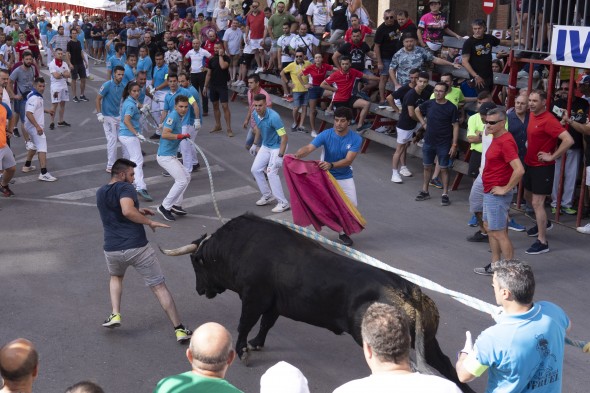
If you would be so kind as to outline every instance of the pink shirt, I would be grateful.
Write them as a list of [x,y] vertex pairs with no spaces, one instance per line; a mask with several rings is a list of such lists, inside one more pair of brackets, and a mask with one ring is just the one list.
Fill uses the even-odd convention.
[[[253,97],[254,95],[251,90],[248,90],[247,95],[248,102],[250,114],[254,110],[253,101]],[[259,92],[255,94],[262,94],[266,96],[267,107],[269,108],[272,107],[272,102],[269,94],[262,88],[260,88]],[[252,115],[251,117],[250,124],[253,128],[256,124]]]
[[430,42],[441,43],[443,40],[443,32],[448,26],[447,20],[443,14],[433,14],[430,12],[424,15],[423,15],[419,22],[418,28],[423,30],[422,37],[424,42]]

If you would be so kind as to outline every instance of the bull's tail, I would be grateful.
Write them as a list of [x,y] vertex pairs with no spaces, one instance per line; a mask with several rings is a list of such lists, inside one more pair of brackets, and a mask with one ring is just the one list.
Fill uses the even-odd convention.
[[415,340],[414,344],[415,350],[417,367],[419,371],[424,372],[428,369],[427,360],[425,354],[425,347],[424,330],[422,322],[422,312],[415,312]]
[[446,378],[453,382],[465,393],[476,393],[468,385],[459,381],[455,368],[448,357],[442,351],[436,338],[432,338],[425,343],[425,349],[426,361],[430,366],[434,368]]

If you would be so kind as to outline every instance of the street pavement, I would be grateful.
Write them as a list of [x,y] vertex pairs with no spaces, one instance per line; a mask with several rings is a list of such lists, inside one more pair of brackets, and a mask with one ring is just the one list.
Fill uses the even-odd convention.
[[[123,326],[111,331],[100,326],[109,313],[108,276],[102,251],[102,228],[95,204],[95,190],[107,182],[105,136],[95,116],[94,99],[102,81],[107,77],[103,66],[91,69],[96,78],[87,84],[88,103],[67,103],[65,119],[73,125],[47,132],[49,145],[48,170],[59,179],[55,184],[37,181],[38,171],[27,174],[19,172],[25,155],[23,138],[12,140],[18,163],[13,199],[0,198],[0,259],[0,310],[2,317],[0,332],[2,343],[21,336],[33,340],[40,353],[40,370],[34,391],[60,392],[77,381],[88,379],[98,382],[108,392],[150,392],[160,378],[189,370],[184,347],[175,342],[173,330],[153,295],[132,269],[125,279],[122,306]],[[467,243],[464,239],[475,231],[467,226],[469,180],[464,179],[459,190],[450,194],[451,207],[440,206],[440,190],[431,190],[432,199],[424,202],[413,201],[422,181],[420,160],[410,157],[409,166],[415,175],[400,185],[390,182],[391,150],[373,143],[366,154],[359,155],[354,164],[360,210],[368,222],[366,230],[354,236],[355,248],[400,269],[407,270],[433,280],[447,287],[493,303],[491,278],[473,274],[472,269],[489,263],[488,244]],[[346,381],[370,374],[361,350],[348,335],[337,336],[326,330],[281,318],[269,334],[264,350],[253,354],[248,368],[236,360],[226,378],[245,392],[258,392],[261,374],[282,359],[300,368],[307,378],[312,392],[329,392]],[[537,284],[536,299],[550,300],[562,306],[574,322],[570,337],[590,340],[588,306],[582,295],[589,278],[587,237],[559,224],[549,233],[550,253],[531,257],[523,252],[534,241],[523,233],[510,232],[518,257],[533,265]],[[249,171],[252,159],[244,148],[245,132],[241,127],[247,110],[243,102],[230,103],[234,139],[222,133],[208,133],[213,127],[212,108],[197,138],[211,165],[216,195],[224,219],[251,212],[267,217],[291,219],[290,213],[273,214],[270,207],[256,207],[259,191]],[[168,257],[160,254],[159,258],[184,323],[192,328],[210,320],[224,324],[236,338],[241,302],[234,292],[226,292],[209,301],[195,292],[195,277],[188,257]],[[193,175],[183,203],[189,215],[148,236],[152,245],[170,248],[184,245],[221,226],[211,203],[207,173],[204,169]],[[438,338],[445,353],[454,361],[456,352],[463,347],[466,329],[476,336],[493,322],[490,317],[437,293],[426,291],[437,302],[441,317]],[[563,392],[586,392],[590,357],[576,348],[566,347]],[[146,153],[145,176],[155,202],[141,206],[159,205],[174,181],[163,176],[155,160],[156,145],[143,144]],[[310,141],[309,134],[289,133],[289,153]],[[476,391],[485,391],[485,376],[471,384]],[[515,211],[517,221],[531,227],[532,220]],[[290,112],[279,108],[287,127],[291,124]],[[323,233],[334,241],[338,236],[327,229]],[[49,86],[44,97],[49,107]],[[572,219],[565,216],[566,224],[573,225]]]

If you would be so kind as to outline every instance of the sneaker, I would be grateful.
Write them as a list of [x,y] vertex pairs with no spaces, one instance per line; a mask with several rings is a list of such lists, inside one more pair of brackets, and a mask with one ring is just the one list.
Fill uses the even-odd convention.
[[25,141],[25,146],[26,150],[32,151],[36,151],[37,149],[36,145],[31,141],[27,141],[26,143]]
[[307,133],[307,129],[306,131],[305,127],[297,127],[297,132]]
[[195,164],[197,165],[193,165],[192,170],[191,172],[195,172],[199,171],[199,170],[201,167],[200,163]]
[[0,185],[0,191],[4,196],[5,197],[11,197],[15,195],[9,187],[8,185],[4,186]]
[[177,205],[173,205],[170,210],[173,213],[177,215],[183,216],[188,214],[182,207]]
[[171,177],[171,176],[167,171],[163,171],[165,172],[162,172],[162,176],[165,177]]
[[166,209],[161,205],[157,208],[157,212],[161,214],[164,219],[168,221],[175,221],[175,218],[170,211]]
[[290,103],[294,102],[294,99],[290,94],[285,100]]
[[357,128],[357,131],[363,131],[370,128],[373,125],[369,122],[365,122]]
[[235,82],[234,80],[231,84],[231,86],[235,86],[234,87],[238,85],[239,81],[237,79]]
[[263,67],[259,67],[253,72],[256,74],[257,74],[263,71],[264,69]]
[[88,102],[89,100],[85,95],[81,95],[79,98],[80,101]]
[[[527,231],[527,235],[530,237],[534,237],[538,236],[538,227],[539,226],[535,225]],[[553,229],[553,225],[551,221],[548,220],[546,229],[549,230]]]
[[548,244],[548,242],[545,244],[541,243],[538,239],[530,248],[525,251],[525,253],[531,255],[535,255],[543,253],[546,253],[550,251]]
[[561,210],[562,213],[569,215],[576,215],[578,211],[570,207],[562,207]]
[[487,242],[488,240],[488,235],[483,233],[479,230],[473,234],[473,235],[466,238],[467,241],[470,242]]
[[292,122],[291,129],[292,131],[296,131],[297,127],[297,123],[295,121],[293,124]]
[[290,205],[287,203],[281,203],[279,202],[271,211],[274,213],[281,213],[290,209]]
[[289,94],[284,94],[282,97],[282,99],[286,101],[289,96]]
[[469,221],[467,225],[471,227],[477,227],[478,225],[477,216],[474,214],[473,214]]
[[21,170],[22,172],[26,173],[31,172],[35,170],[36,170],[36,166],[32,165],[30,166],[23,166]]
[[332,110],[328,110],[327,108],[324,112],[325,116],[332,116],[334,115],[334,111]]
[[420,191],[420,193],[416,196],[415,201],[424,201],[428,199],[430,199],[430,195],[428,192]]
[[482,268],[475,268],[474,271],[475,274],[490,276],[493,276],[493,271],[491,267],[491,264],[489,264]]
[[275,199],[272,195],[267,197],[264,196],[259,199],[256,203],[257,206],[264,206],[274,201]]
[[180,328],[175,330],[175,334],[177,342],[184,342],[190,340],[191,337],[193,333],[190,329],[182,328]]
[[52,130],[56,129],[55,128],[55,123],[51,122],[53,123],[50,123],[49,129]]
[[400,175],[397,171],[393,171],[392,174],[391,181],[395,183],[399,184],[403,183],[403,181]]
[[590,234],[590,223],[589,223],[582,227],[578,227],[576,228],[577,232],[585,234]]
[[69,127],[72,125],[68,123],[65,121],[61,121],[63,122],[58,122],[57,125],[59,127]]
[[121,324],[121,314],[117,313],[118,314],[112,314],[106,319],[102,325],[103,327],[112,328],[119,327]]
[[38,178],[38,180],[48,182],[53,182],[57,181],[57,178],[53,176],[48,172],[44,173],[46,174],[40,174]]
[[441,198],[441,204],[442,206],[446,206],[450,205],[450,200],[448,195],[447,194],[443,194]]
[[79,98],[76,96],[74,96],[72,100],[73,102],[78,103],[80,102]]
[[153,199],[146,189],[139,189],[141,190],[137,190],[138,195],[142,197],[145,201],[150,202],[154,201],[153,200]]
[[389,103],[387,101],[383,101],[379,103],[378,108],[381,109],[387,109],[385,108],[389,107]]
[[160,135],[156,133],[155,133],[148,138],[152,140],[157,140],[161,138],[161,135]]
[[339,239],[344,245],[349,247],[353,245],[353,241],[352,240],[349,236],[344,233],[339,235]]
[[239,87],[245,87],[246,85],[246,83],[242,80],[241,80],[237,82],[236,86]]
[[13,133],[14,137],[18,137],[17,138],[21,137],[18,127],[14,127],[13,129]]
[[404,166],[403,165],[400,169],[399,173],[403,176],[406,177],[411,177],[413,176],[412,172],[410,172],[408,168]]
[[511,219],[508,225],[508,229],[518,232],[522,232],[526,230],[526,227],[523,225],[519,224],[513,219]]
[[443,185],[441,181],[437,178],[434,178],[430,180],[429,185],[439,189],[442,189],[443,187]]
[[310,135],[314,138],[318,136],[318,133],[314,130],[312,130]]

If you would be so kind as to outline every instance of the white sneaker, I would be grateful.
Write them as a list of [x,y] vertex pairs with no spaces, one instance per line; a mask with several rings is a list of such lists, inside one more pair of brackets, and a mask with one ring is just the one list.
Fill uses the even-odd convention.
[[231,86],[238,86],[239,82],[239,80],[235,80],[237,81],[233,81],[231,84]]
[[53,177],[48,171],[46,174],[40,174],[38,178],[38,180],[42,181],[51,182],[57,181],[57,178]]
[[405,167],[401,167],[399,172],[402,176],[407,177],[412,177],[413,175],[409,170],[408,168],[404,166]]
[[271,211],[275,213],[280,213],[286,211],[290,209],[290,205],[288,203],[284,203],[284,204],[279,202]]
[[257,74],[263,71],[265,69],[262,67],[258,67],[255,71],[254,73]]
[[27,141],[25,144],[25,148],[30,151],[34,150],[38,150],[37,149],[36,145],[32,142],[31,141]]
[[269,197],[262,196],[257,202],[256,200],[256,205],[259,206],[264,206],[274,201],[276,199],[272,196],[267,196]]
[[590,223],[589,223],[582,227],[577,227],[577,232],[585,234],[590,234]]
[[311,133],[311,137],[312,137],[314,138],[318,136],[318,133],[314,130],[312,130]]
[[392,182],[400,184],[404,182],[403,181],[400,175],[397,171],[393,171],[392,174],[391,180]]
[[246,84],[243,80],[239,80],[236,86],[241,87],[246,86]]
[[297,128],[297,124],[295,121],[293,124],[292,122],[291,128],[294,132]]
[[27,166],[23,166],[21,170],[22,170],[22,172],[26,173],[31,172],[35,170],[36,170],[36,166],[32,165],[28,167]]

